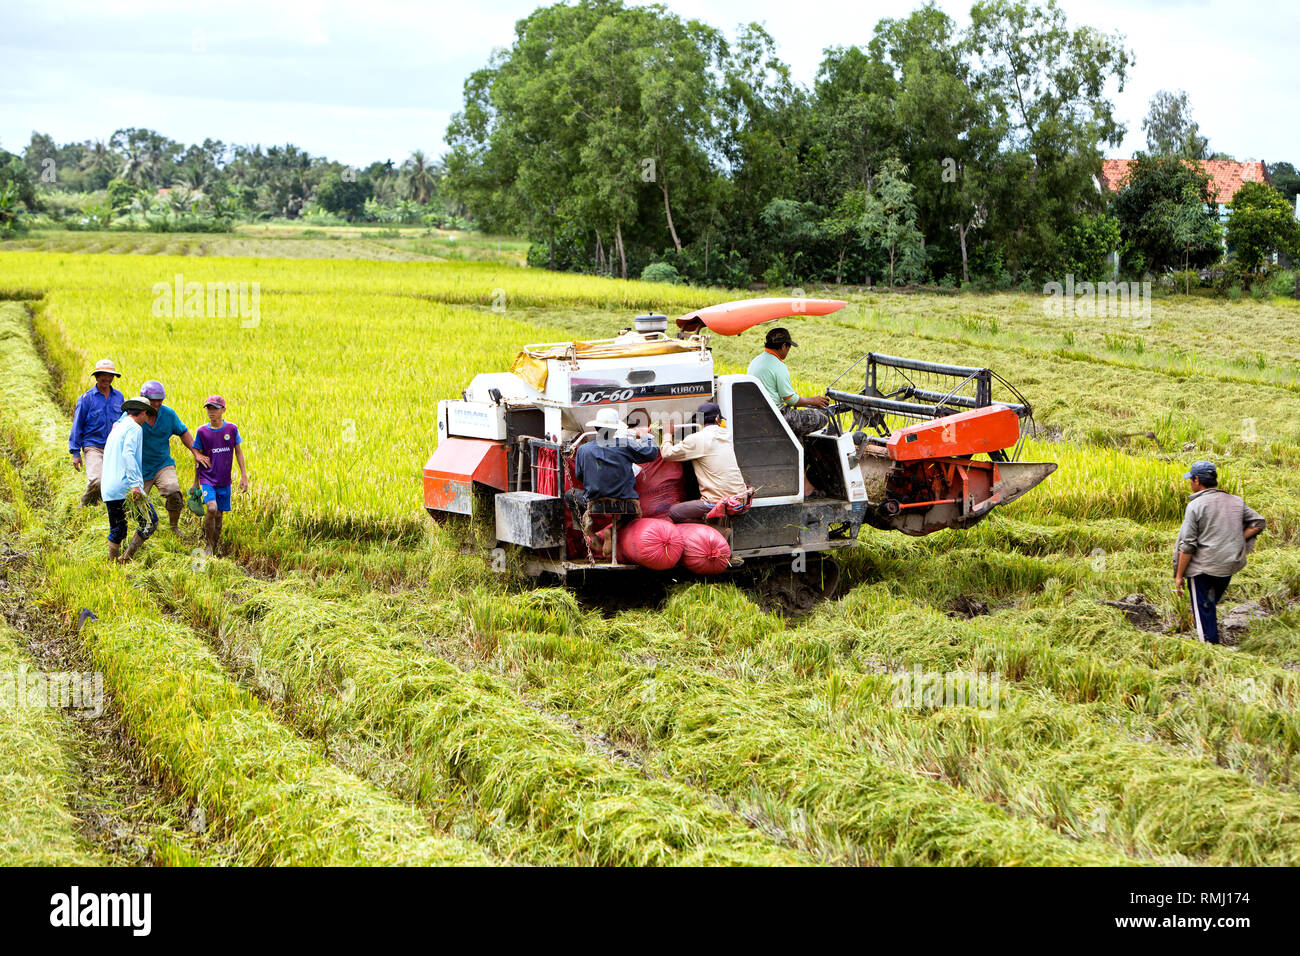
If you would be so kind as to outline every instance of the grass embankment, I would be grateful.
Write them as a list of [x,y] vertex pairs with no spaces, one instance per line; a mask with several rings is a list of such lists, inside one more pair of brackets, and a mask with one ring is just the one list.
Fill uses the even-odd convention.
[[[82,517],[57,503],[76,500],[76,482],[47,426],[62,417],[47,396],[48,376],[33,349],[23,308],[0,303],[0,355],[14,377],[9,400],[0,410],[0,426],[19,454],[27,481],[40,486],[47,508],[44,526],[29,529],[40,543],[40,569],[49,606],[70,617],[87,608],[99,618],[82,628],[82,639],[128,729],[155,770],[204,809],[212,824],[222,829],[238,850],[238,862],[268,864],[367,864],[485,863],[489,859],[477,846],[434,833],[421,814],[334,766],[316,747],[292,734],[263,703],[228,679],[205,644],[187,628],[165,619],[155,604],[132,585],[127,571],[98,561],[102,545]],[[84,530],[75,546],[68,542]]]

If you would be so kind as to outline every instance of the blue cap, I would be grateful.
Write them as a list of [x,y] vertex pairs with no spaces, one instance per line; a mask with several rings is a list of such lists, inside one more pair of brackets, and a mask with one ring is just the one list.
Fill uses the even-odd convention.
[[697,410],[697,414],[701,420],[705,425],[716,423],[721,418],[721,411],[718,404],[711,402],[707,402],[700,405]]
[[1182,476],[1185,479],[1204,479],[1208,478],[1217,482],[1217,468],[1211,461],[1197,461],[1190,466],[1189,471]]

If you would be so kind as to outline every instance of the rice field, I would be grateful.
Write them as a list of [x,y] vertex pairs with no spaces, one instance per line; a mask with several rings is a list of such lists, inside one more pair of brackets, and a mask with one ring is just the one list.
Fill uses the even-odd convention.
[[[1300,509],[1300,310],[1295,302],[1156,298],[1149,321],[1047,316],[1037,295],[942,296],[806,289],[850,299],[850,307],[824,319],[792,319],[796,387],[820,391],[868,350],[995,368],[1033,401],[1039,431],[1025,457],[1061,465],[1041,487],[972,530],[914,539],[869,530],[844,558],[841,594],[800,619],[775,616],[736,586],[682,582],[661,601],[608,613],[488,567],[480,533],[432,526],[421,509],[419,471],[436,442],[435,400],[458,394],[475,372],[504,369],[523,343],[611,334],[639,311],[680,312],[739,294],[536,272],[500,262],[184,255],[182,248],[97,250],[86,246],[0,251],[0,353],[9,372],[0,417],[0,551],[30,556],[0,567],[3,577],[39,596],[32,617],[0,629],[0,670],[42,666],[32,648],[57,636],[104,676],[108,714],[121,723],[138,786],[156,794],[149,864],[664,865],[1294,865],[1300,862]],[[253,486],[226,524],[229,556],[199,561],[188,541],[157,535],[126,568],[103,563],[103,513],[76,507],[80,479],[67,465],[68,413],[95,359],[115,359],[127,391],[158,377],[187,424],[200,421],[202,398],[219,391],[243,436]],[[64,712],[5,710],[0,730],[0,863],[136,863],[96,837],[77,799],[84,731]],[[1171,593],[1171,547],[1185,500],[1183,470],[1204,457],[1271,522],[1247,569],[1235,577],[1224,608],[1252,600],[1260,610],[1233,650],[1194,641],[1185,600]],[[935,699],[899,705],[899,674],[984,675],[992,696],[979,707]],[[257,283],[256,312],[213,318],[185,315],[186,284]],[[1138,592],[1151,600],[1164,627],[1140,631],[1112,604]],[[714,340],[723,371],[744,369],[756,339]]]

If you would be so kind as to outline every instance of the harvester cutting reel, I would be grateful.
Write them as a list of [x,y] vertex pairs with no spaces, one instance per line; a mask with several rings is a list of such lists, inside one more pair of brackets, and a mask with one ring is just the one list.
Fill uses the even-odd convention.
[[1054,462],[1018,462],[1027,437],[1035,435],[1032,408],[1016,388],[990,369],[943,364],[870,352],[839,377],[866,362],[865,381],[860,393],[828,388],[830,422],[825,432],[834,435],[852,434],[869,502],[864,521],[874,527],[921,536],[944,528],[968,528],[983,519],[997,506],[1011,502],[1038,484],[1057,468]]

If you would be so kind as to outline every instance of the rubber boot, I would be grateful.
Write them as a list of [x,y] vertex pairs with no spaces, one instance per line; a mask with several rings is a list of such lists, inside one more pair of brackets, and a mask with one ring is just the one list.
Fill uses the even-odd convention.
[[215,556],[217,533],[217,520],[214,514],[209,514],[205,516],[204,531],[206,543],[205,552],[209,557]]
[[213,555],[216,556],[218,555],[220,541],[222,535],[224,519],[224,515],[219,512],[216,516],[216,521],[213,545]]
[[173,535],[180,537],[181,533],[179,526],[179,519],[183,510],[183,499],[180,493],[174,493],[166,496],[165,503],[170,525],[170,528]]
[[94,481],[89,483],[81,499],[81,503],[83,507],[95,506],[101,502],[100,485],[100,481]]
[[108,557],[110,562],[119,562],[120,547],[120,543],[110,541],[108,545]]
[[121,557],[121,562],[125,563],[131,560],[135,554],[143,544],[146,539],[137,532],[132,537]]

